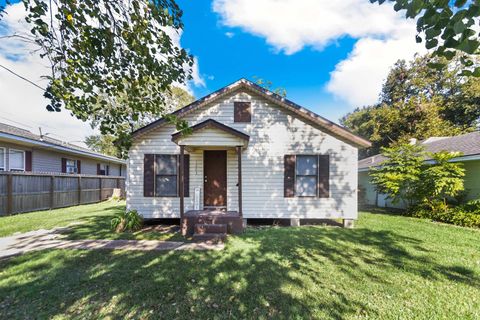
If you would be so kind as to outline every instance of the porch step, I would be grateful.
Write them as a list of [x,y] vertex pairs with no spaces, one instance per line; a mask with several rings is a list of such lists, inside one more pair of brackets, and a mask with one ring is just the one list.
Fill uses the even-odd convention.
[[194,229],[195,234],[199,234],[216,233],[226,234],[227,232],[227,224],[212,224],[198,223],[196,224],[195,225],[195,231]]
[[197,242],[209,242],[213,243],[224,242],[228,234],[224,233],[205,233],[201,234],[195,233],[193,236],[193,240]]

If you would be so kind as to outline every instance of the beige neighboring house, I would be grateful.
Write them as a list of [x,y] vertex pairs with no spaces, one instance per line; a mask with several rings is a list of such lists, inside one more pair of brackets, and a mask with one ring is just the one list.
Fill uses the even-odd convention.
[[370,146],[370,142],[353,134],[342,127],[312,112],[245,79],[241,80],[212,93],[173,113],[188,122],[192,133],[183,137],[173,125],[162,119],[154,122],[136,131],[133,135],[133,143],[129,151],[127,181],[127,209],[137,209],[145,218],[180,218],[185,233],[199,233],[215,229],[227,223],[229,232],[241,228],[237,221],[247,219],[290,219],[293,224],[299,224],[301,219],[343,219],[347,225],[357,218],[357,161],[358,149]]
[[[452,159],[453,162],[462,162],[465,169],[464,187],[467,193],[466,199],[480,199],[480,132],[476,131],[471,133],[450,137],[432,137],[420,142],[412,139],[412,143],[417,143],[425,148],[427,152],[435,153],[440,151],[461,152],[462,156]],[[384,207],[405,208],[405,205],[401,203],[393,204],[386,194],[380,194],[376,191],[369,175],[369,169],[374,166],[378,166],[387,158],[381,155],[376,155],[360,160],[358,164],[360,199],[359,199],[362,204]]]
[[41,136],[26,130],[6,124],[0,122],[0,171],[32,172],[39,173],[57,173],[74,174],[112,176],[125,176],[126,172],[126,164],[124,160],[94,152],[88,149],[84,148],[49,137],[46,135]]

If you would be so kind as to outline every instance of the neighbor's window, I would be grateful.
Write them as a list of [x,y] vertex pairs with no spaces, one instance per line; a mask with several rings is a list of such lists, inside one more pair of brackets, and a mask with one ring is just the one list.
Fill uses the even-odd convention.
[[0,148],[0,171],[5,171],[6,169],[6,149],[4,148]]
[[77,173],[78,171],[77,162],[78,161],[74,160],[67,159],[66,162],[66,173]]
[[21,150],[10,149],[9,152],[9,165],[10,171],[24,171],[25,169],[25,152]]
[[177,196],[177,155],[156,155],[155,159],[156,163],[155,168],[155,196]]
[[295,192],[296,196],[305,197],[317,195],[317,188],[318,170],[317,155],[296,155],[296,171],[295,188]]
[[100,164],[99,176],[100,175],[108,176],[109,174],[109,166],[106,164]]

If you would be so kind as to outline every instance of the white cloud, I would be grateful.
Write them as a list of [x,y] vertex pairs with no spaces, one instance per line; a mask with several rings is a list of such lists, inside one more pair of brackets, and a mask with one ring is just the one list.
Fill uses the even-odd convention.
[[235,34],[232,32],[225,32],[225,36],[229,38],[233,38]]
[[330,75],[330,79],[326,87],[328,91],[347,103],[352,106],[361,106],[373,104],[377,102],[384,81],[392,65],[399,59],[404,59],[409,60],[418,52],[423,52],[426,50],[420,45],[416,45],[411,33],[401,37],[390,39],[385,39],[363,38],[356,43],[348,58],[337,64],[334,71]]
[[251,0],[214,0],[213,10],[221,16],[222,23],[229,27],[240,27],[245,31],[262,37],[279,52],[291,55],[308,46],[320,50],[344,37],[359,39],[347,59],[338,63],[326,88],[330,93],[352,105],[368,104],[376,101],[383,80],[392,64],[399,58],[411,58],[416,51],[422,50],[422,45],[415,44],[415,22],[404,18],[403,14],[395,12],[391,3],[386,3],[380,6],[365,0],[344,0],[340,1],[322,0],[257,0],[253,6]]

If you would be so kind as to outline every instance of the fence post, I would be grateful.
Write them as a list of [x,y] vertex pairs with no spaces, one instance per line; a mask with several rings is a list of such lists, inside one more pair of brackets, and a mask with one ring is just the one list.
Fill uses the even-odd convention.
[[81,176],[78,176],[77,185],[78,183],[78,189],[77,187],[78,193],[78,204],[80,205],[82,202],[82,185],[81,185],[82,183]]
[[52,175],[50,181],[50,209],[53,209],[54,207],[54,199],[55,181],[55,177],[56,176]]
[[7,177],[7,215],[11,215],[13,212],[13,176],[12,174],[8,174]]
[[99,178],[99,201],[102,201],[102,178]]

